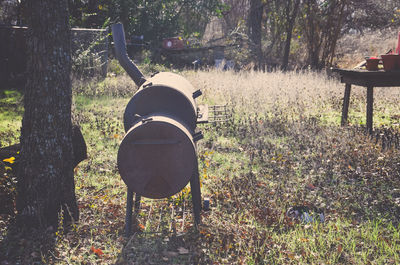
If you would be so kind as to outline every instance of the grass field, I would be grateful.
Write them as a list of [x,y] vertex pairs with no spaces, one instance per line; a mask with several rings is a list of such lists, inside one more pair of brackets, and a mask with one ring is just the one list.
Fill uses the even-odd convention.
[[[88,148],[88,159],[75,168],[76,190],[80,212],[80,220],[71,231],[64,231],[61,226],[53,239],[55,246],[48,252],[36,235],[22,239],[16,235],[7,237],[7,225],[13,218],[9,216],[0,217],[0,238],[3,242],[0,249],[5,259],[11,262],[19,260],[22,264],[45,263],[68,264],[357,264],[400,264],[400,202],[399,89],[375,88],[374,123],[377,132],[372,137],[364,133],[366,100],[365,90],[359,86],[352,89],[348,127],[339,127],[344,86],[335,79],[328,79],[324,74],[311,72],[292,73],[224,72],[212,70],[199,72],[185,71],[181,73],[196,87],[203,91],[199,104],[228,104],[232,110],[232,119],[224,123],[198,125],[205,136],[198,144],[199,168],[202,186],[202,197],[210,199],[210,210],[202,212],[202,224],[196,229],[193,224],[189,186],[173,197],[162,200],[143,200],[141,210],[134,223],[134,235],[128,239],[123,237],[126,188],[119,175],[116,166],[116,157],[119,144],[123,136],[122,114],[127,103],[136,90],[133,83],[125,74],[88,84],[76,84],[74,88],[74,111],[76,120],[80,123]],[[2,146],[18,142],[18,128],[22,112],[19,93],[10,91],[1,98],[0,138]]]

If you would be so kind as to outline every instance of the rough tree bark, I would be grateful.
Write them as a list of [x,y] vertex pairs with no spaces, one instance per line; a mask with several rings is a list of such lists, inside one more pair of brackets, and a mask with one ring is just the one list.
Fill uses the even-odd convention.
[[318,5],[317,0],[305,0],[306,9],[305,7],[306,16],[305,20],[306,20],[304,28],[305,30],[307,40],[308,58],[309,56],[308,62],[310,66],[314,69],[320,69],[320,53],[322,42],[320,34],[321,30],[321,19],[318,15]]
[[28,25],[28,61],[27,70],[28,76],[25,88],[24,104],[25,110],[22,123],[21,134],[21,150],[20,165],[18,169],[17,199],[18,223],[20,227],[39,228],[57,227],[60,210],[64,210],[64,221],[78,218],[78,208],[76,202],[73,169],[72,131],[71,114],[71,85],[70,76],[71,66],[70,43],[70,32],[67,0],[56,1],[50,0],[38,0],[36,1],[27,1],[27,8],[29,12]]
[[345,13],[347,12],[348,2],[347,0],[331,0],[327,1],[309,0],[304,0],[303,3],[304,7],[303,9],[302,24],[303,30],[306,40],[308,56],[309,57],[308,62],[311,67],[315,69],[321,69],[332,64],[332,62],[335,52],[336,44],[341,32],[343,25]]
[[285,3],[285,10],[286,22],[285,20],[286,26],[285,28],[286,32],[286,36],[284,52],[282,64],[281,70],[286,71],[288,66],[290,50],[292,36],[293,30],[298,12],[300,3],[300,0],[286,0]]
[[257,63],[257,69],[261,69],[263,59],[262,52],[261,42],[262,20],[263,9],[264,5],[261,0],[250,0],[250,4],[249,25],[250,37],[254,45],[255,54],[258,62]]

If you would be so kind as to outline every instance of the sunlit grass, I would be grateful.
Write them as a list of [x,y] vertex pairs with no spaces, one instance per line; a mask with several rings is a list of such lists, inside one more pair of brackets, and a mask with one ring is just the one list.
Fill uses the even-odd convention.
[[3,91],[0,91],[0,146],[5,146],[15,144],[18,142],[19,136],[19,131],[21,126],[21,122],[23,111],[22,96],[21,92],[13,90],[7,90]]
[[[365,124],[366,101],[364,88],[356,87],[352,89],[349,117],[350,127],[339,127],[344,87],[338,80],[327,78],[323,73],[307,72],[291,73],[227,72],[212,71],[185,71],[181,73],[196,87],[203,91],[203,96],[198,98],[200,104],[228,104],[233,111],[233,119],[223,124],[198,125],[205,137],[198,144],[199,169],[203,196],[210,199],[210,211],[202,213],[203,224],[194,230],[191,212],[191,198],[189,186],[172,198],[160,200],[143,199],[141,210],[134,224],[135,236],[126,240],[123,236],[125,218],[126,188],[117,171],[116,160],[119,144],[124,134],[122,116],[125,107],[136,88],[126,75],[110,77],[98,83],[82,84],[74,89],[74,117],[81,127],[88,149],[88,158],[77,167],[75,173],[77,199],[80,210],[80,220],[74,229],[60,237],[52,254],[42,253],[44,260],[58,264],[113,264],[118,260],[122,265],[130,262],[162,264],[186,263],[213,264],[396,264],[400,263],[400,229],[398,221],[400,205],[399,149],[382,149],[381,142],[369,137],[360,126]],[[385,126],[399,131],[398,119],[400,112],[398,101],[400,90],[383,88],[375,90],[374,127]],[[303,223],[298,219],[289,218],[285,212],[294,205],[323,210],[325,217],[324,222]],[[21,118],[20,113],[16,116],[1,116],[0,122],[12,123]],[[102,256],[92,252],[92,247],[103,250]],[[18,135],[17,128],[9,130]]]

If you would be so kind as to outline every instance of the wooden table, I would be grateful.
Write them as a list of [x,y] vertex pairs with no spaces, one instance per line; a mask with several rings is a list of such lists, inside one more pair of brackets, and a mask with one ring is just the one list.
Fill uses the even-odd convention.
[[400,86],[400,71],[394,71],[386,72],[382,70],[378,71],[357,70],[335,69],[332,70],[339,73],[341,78],[341,83],[345,83],[345,90],[342,111],[341,124],[342,126],[347,124],[348,112],[351,89],[351,85],[355,85],[362,86],[367,88],[367,96],[366,119],[366,124],[368,132],[372,134],[373,124],[373,87],[389,87]]

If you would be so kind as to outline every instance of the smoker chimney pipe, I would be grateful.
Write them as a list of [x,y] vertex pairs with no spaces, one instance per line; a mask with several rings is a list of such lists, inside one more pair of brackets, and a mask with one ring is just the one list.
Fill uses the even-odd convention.
[[124,29],[122,23],[112,24],[112,33],[114,42],[115,52],[117,58],[121,65],[132,79],[139,88],[146,80],[142,73],[137,67],[129,58],[126,49]]

